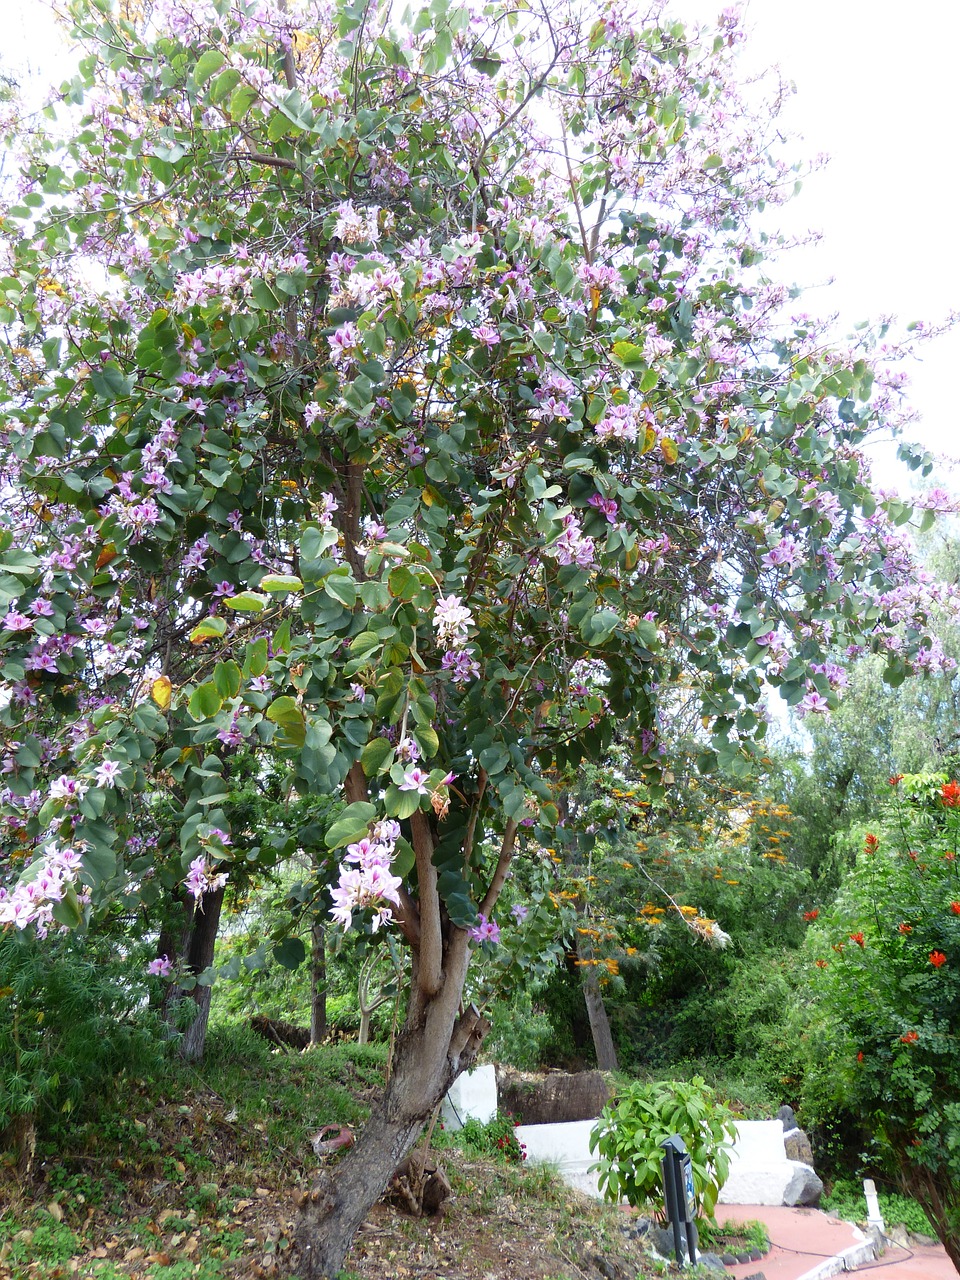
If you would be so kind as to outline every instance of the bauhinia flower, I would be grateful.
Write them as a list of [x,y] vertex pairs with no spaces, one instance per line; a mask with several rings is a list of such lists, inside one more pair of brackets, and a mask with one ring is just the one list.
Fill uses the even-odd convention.
[[467,640],[467,629],[473,622],[473,617],[469,608],[463,605],[462,598],[453,593],[445,597],[441,596],[436,605],[434,616],[434,627],[436,631],[438,643],[449,649],[462,649]]
[[500,930],[498,925],[480,913],[478,925],[471,927],[468,931],[468,935],[471,941],[481,944],[485,942],[496,944],[500,942]]
[[167,977],[172,973],[173,965],[168,956],[165,954],[148,963],[146,970],[147,974],[152,976]]

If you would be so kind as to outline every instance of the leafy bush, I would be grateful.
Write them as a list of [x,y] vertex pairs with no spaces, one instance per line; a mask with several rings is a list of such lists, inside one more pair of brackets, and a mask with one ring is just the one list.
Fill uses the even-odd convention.
[[696,1194],[704,1212],[712,1218],[719,1193],[729,1172],[729,1150],[735,1135],[734,1116],[699,1076],[688,1082],[673,1081],[627,1084],[617,1095],[605,1108],[591,1135],[590,1150],[601,1157],[592,1168],[598,1172],[600,1188],[606,1199],[617,1202],[624,1196],[633,1207],[662,1200],[661,1142],[675,1134],[682,1136],[691,1158]]
[[0,1093],[0,1133],[23,1117],[40,1124],[106,1093],[108,1082],[128,1070],[146,1074],[160,1066],[165,1050],[159,1022],[147,1009],[147,986],[131,978],[130,956],[121,961],[113,954],[109,938],[51,937],[42,942],[20,930],[0,931],[0,1067],[4,1085]]
[[960,785],[941,774],[891,779],[894,797],[884,824],[865,836],[855,871],[844,884],[836,902],[810,937],[810,1001],[819,1066],[808,1073],[821,1094],[865,1118],[903,1189],[922,1206],[955,1263],[960,1264],[960,1147],[956,1140],[960,1118],[960,1060],[954,1033],[960,1019]]
[[[914,1200],[897,1193],[878,1190],[878,1200],[884,1221],[887,1226],[902,1224],[911,1232],[931,1236],[936,1234],[921,1205]],[[861,1182],[850,1179],[841,1179],[834,1183],[828,1194],[822,1198],[822,1207],[838,1217],[855,1222],[866,1219],[866,1204]]]
[[435,1136],[434,1145],[440,1148],[455,1145],[471,1155],[499,1158],[509,1163],[522,1163],[526,1158],[526,1150],[516,1137],[515,1129],[519,1123],[509,1114],[498,1113],[494,1119],[486,1123],[471,1117],[466,1120],[460,1130],[452,1132],[442,1131]]

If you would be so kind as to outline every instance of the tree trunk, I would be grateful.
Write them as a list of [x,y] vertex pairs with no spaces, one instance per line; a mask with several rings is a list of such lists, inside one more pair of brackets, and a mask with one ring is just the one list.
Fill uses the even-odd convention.
[[334,1172],[324,1172],[312,1190],[301,1197],[292,1270],[302,1280],[330,1280],[338,1275],[357,1230],[457,1075],[472,1065],[487,1025],[473,1008],[457,1016],[470,951],[464,931],[454,930],[444,949],[443,979],[434,994],[426,993],[415,972],[406,1024],[398,1040],[391,1078],[356,1143],[337,1164]]
[[602,1071],[618,1071],[618,1061],[609,1020],[602,996],[596,970],[592,965],[584,969],[583,990],[598,1067]]
[[[224,894],[224,888],[205,894],[195,903],[183,902],[184,924],[178,946],[172,947],[175,953],[171,958],[183,957],[185,972],[197,977],[212,964]],[[186,1061],[197,1061],[203,1056],[211,999],[211,986],[198,984],[187,994],[173,982],[168,988],[163,1003],[164,1017],[172,1029],[181,1022],[180,1007],[188,999],[194,1003],[193,1017],[183,1032],[178,1054]],[[161,942],[165,947],[170,946],[173,935],[172,931],[161,936]]]
[[960,1190],[952,1183],[947,1169],[937,1173],[920,1166],[902,1154],[898,1159],[901,1183],[905,1193],[920,1204],[934,1228],[939,1239],[959,1275],[960,1273]]
[[315,1045],[321,1042],[326,1034],[327,1028],[325,950],[325,927],[323,917],[317,914],[311,926],[311,999],[310,1044]]

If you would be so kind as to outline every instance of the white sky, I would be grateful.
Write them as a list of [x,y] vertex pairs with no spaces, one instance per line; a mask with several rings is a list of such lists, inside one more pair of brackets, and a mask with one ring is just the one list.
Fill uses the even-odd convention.
[[[791,280],[811,287],[800,305],[812,314],[838,314],[844,332],[858,321],[894,314],[904,324],[917,319],[936,324],[960,306],[960,240],[954,232],[960,183],[956,162],[956,56],[960,41],[960,6],[939,0],[913,0],[908,9],[887,0],[750,0],[745,6],[749,38],[740,55],[746,68],[756,70],[776,64],[797,89],[781,117],[786,131],[803,135],[789,147],[791,157],[832,156],[825,169],[808,177],[798,198],[770,215],[782,229],[795,233],[815,229],[823,233],[819,244],[790,254],[785,264]],[[923,346],[918,363],[910,361],[911,401],[922,417],[911,434],[933,452],[960,456],[960,327]],[[682,19],[713,21],[724,0],[672,0],[671,9]],[[953,489],[960,487],[960,478],[938,468],[931,479]],[[882,463],[878,469],[885,484],[891,471]]]
[[[893,314],[904,324],[914,319],[937,323],[960,304],[960,239],[954,231],[960,176],[956,164],[954,75],[960,39],[960,7],[940,0],[913,0],[908,11],[888,0],[747,0],[746,13],[750,38],[740,54],[746,71],[757,71],[775,64],[797,88],[781,120],[786,131],[800,135],[787,150],[797,160],[826,152],[833,158],[827,168],[809,177],[800,195],[787,207],[769,211],[770,228],[796,233],[819,230],[820,243],[788,254],[781,275],[811,288],[798,306],[814,314],[839,314],[838,328],[845,333],[858,321]],[[922,417],[912,434],[933,452],[960,456],[960,328],[923,346],[918,363],[910,361],[911,400]],[[0,0],[5,62],[27,61],[52,79],[65,68],[50,66],[56,40],[44,0]],[[724,0],[672,0],[671,10],[686,21],[712,21],[724,6]],[[897,481],[890,458],[877,458],[882,483]],[[960,489],[960,477],[938,468],[931,480]]]

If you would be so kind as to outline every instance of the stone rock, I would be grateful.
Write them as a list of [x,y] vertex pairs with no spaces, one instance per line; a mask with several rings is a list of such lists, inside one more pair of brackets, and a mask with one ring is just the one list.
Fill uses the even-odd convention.
[[552,1072],[545,1075],[536,1075],[511,1071],[507,1068],[499,1067],[497,1073],[500,1109],[511,1114],[523,1124],[551,1124],[596,1119],[611,1095],[600,1071],[574,1073]]
[[822,1181],[811,1166],[794,1162],[790,1179],[784,1190],[782,1204],[789,1206],[814,1206],[818,1204],[824,1189]]
[[797,1128],[797,1122],[795,1114],[792,1108],[788,1105],[784,1105],[779,1108],[775,1118],[780,1119],[782,1123],[785,1132]]
[[675,1259],[675,1249],[674,1236],[672,1228],[666,1228],[654,1225],[647,1234],[646,1239],[662,1258]]
[[725,1274],[725,1260],[716,1254],[707,1252],[709,1253],[699,1253],[697,1259],[698,1265],[708,1271],[723,1274]]
[[796,1161],[812,1166],[814,1162],[812,1148],[807,1134],[802,1129],[797,1128],[784,1132],[784,1143],[785,1153],[788,1159]]

